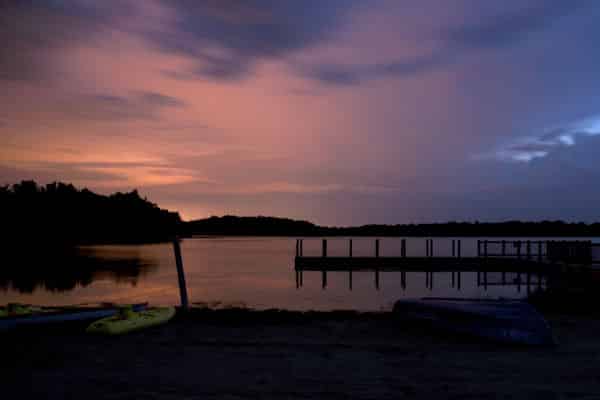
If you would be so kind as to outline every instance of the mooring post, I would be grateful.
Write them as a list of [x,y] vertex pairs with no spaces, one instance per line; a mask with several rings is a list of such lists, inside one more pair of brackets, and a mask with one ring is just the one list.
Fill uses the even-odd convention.
[[176,237],[173,241],[173,245],[177,271],[179,288],[180,293],[181,307],[183,310],[187,310],[189,306],[184,270],[182,258],[179,238]]
[[380,286],[380,278],[379,269],[376,269],[375,272],[375,284],[376,290],[379,290]]
[[406,257],[406,239],[402,239],[401,242],[401,255],[403,258]]
[[299,256],[299,244],[300,242],[298,238],[296,241],[295,255],[297,259]]
[[456,252],[455,251],[455,241],[453,238],[452,243],[452,257],[455,257]]
[[327,257],[327,239],[323,239],[322,242],[322,257]]
[[324,269],[322,272],[322,289],[325,289],[327,285],[327,273]]
[[379,252],[380,246],[379,247],[380,242],[379,244],[379,239],[376,239],[375,242],[375,257],[379,257]]
[[352,270],[349,270],[349,290],[352,290],[353,286],[353,281]]
[[300,256],[303,256],[303,239],[300,239]]
[[296,289],[299,289],[300,287],[300,283],[299,272],[296,268],[295,272],[296,284]]
[[459,238],[457,241],[457,256],[460,260],[461,256],[461,241]]
[[401,273],[401,286],[404,291],[406,288],[406,273],[407,272],[403,271]]
[[352,239],[349,239],[349,257],[352,257],[353,255],[353,243]]
[[451,273],[451,287],[454,288],[455,286],[455,273],[453,270]]
[[457,273],[457,288],[460,292],[461,288],[461,273],[459,270]]
[[481,240],[477,240],[477,256],[480,257],[481,253]]

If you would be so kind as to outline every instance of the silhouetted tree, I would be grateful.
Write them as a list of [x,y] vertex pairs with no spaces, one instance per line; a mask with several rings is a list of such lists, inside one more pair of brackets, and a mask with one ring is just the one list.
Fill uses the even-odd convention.
[[161,209],[155,204],[141,198],[137,190],[126,193],[117,193],[107,196],[94,193],[87,189],[79,190],[72,185],[59,182],[51,183],[40,187],[33,181],[23,181],[13,185],[0,187],[0,217],[2,221],[1,233],[4,240],[19,242],[30,240],[34,237],[39,238],[38,242],[57,243],[106,243],[110,242],[131,243],[164,241],[177,234],[181,221],[178,213]]

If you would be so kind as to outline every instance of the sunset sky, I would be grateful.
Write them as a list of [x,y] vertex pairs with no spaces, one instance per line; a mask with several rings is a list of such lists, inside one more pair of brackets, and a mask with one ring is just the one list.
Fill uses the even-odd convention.
[[215,0],[65,1],[7,0],[0,3],[0,185],[31,178],[43,183],[59,180],[104,193],[138,189],[143,196],[190,219],[225,214],[283,216],[336,225],[519,219],[600,221],[600,1],[363,0]]

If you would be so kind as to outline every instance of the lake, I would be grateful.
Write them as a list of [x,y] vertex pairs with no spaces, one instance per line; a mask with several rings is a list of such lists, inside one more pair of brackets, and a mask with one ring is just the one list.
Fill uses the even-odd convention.
[[[430,296],[442,297],[519,298],[526,296],[525,286],[493,284],[500,282],[500,274],[489,274],[487,290],[477,284],[476,273],[462,273],[461,291],[451,287],[451,273],[435,273],[433,290],[425,287],[425,273],[408,273],[406,291],[401,288],[400,273],[390,272],[381,273],[380,290],[375,290],[373,272],[355,272],[353,276],[353,291],[348,290],[348,273],[328,273],[328,288],[322,290],[320,272],[304,272],[304,287],[296,290],[293,266],[296,240],[292,238],[227,237],[223,238],[195,238],[182,241],[182,250],[190,302],[207,304],[213,307],[232,306],[245,306],[258,309],[276,308],[295,310],[320,310],[343,309],[368,310],[389,310],[397,299]],[[17,302],[46,305],[89,304],[104,302],[148,302],[159,305],[179,304],[179,293],[172,244],[154,244],[150,245],[118,245],[84,246],[69,254],[45,254],[37,264],[33,272],[14,259],[4,265],[0,277],[0,303]],[[353,238],[353,251],[356,256],[374,254],[374,238]],[[400,238],[381,238],[380,256],[400,255]],[[407,256],[425,255],[425,238],[407,238]],[[332,256],[347,254],[348,239],[330,238],[327,253]],[[435,238],[434,255],[450,255],[452,238]],[[304,242],[304,255],[320,255],[320,240],[307,238]],[[476,238],[462,238],[462,256],[476,255]],[[507,281],[512,282],[517,274],[509,274]],[[533,241],[544,238],[525,238]],[[532,280],[537,286],[537,276]]]

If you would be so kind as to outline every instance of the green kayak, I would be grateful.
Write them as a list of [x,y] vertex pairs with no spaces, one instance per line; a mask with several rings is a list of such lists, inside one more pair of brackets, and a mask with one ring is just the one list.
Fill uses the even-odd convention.
[[9,303],[4,307],[0,307],[0,317],[19,316],[30,315],[36,313],[43,312],[42,308],[34,306],[16,303]]
[[118,335],[158,325],[163,324],[167,322],[175,316],[175,307],[161,307],[149,308],[145,310],[137,312],[133,311],[129,306],[120,310],[117,315],[101,319],[91,324],[86,331],[89,333],[93,333],[109,335]]

